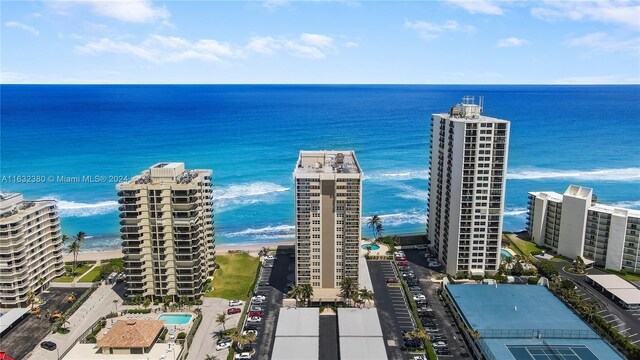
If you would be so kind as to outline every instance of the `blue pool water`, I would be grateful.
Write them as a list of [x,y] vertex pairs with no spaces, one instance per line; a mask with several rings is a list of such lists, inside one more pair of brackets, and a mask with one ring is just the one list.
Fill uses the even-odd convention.
[[167,326],[168,325],[181,325],[189,323],[191,321],[192,315],[190,314],[163,314],[158,317],[158,320],[164,320]]
[[361,247],[366,250],[377,250],[381,247],[379,245],[375,244],[365,244],[361,246]]
[[511,253],[505,249],[502,249],[501,252],[501,259],[504,260],[505,260],[512,257]]

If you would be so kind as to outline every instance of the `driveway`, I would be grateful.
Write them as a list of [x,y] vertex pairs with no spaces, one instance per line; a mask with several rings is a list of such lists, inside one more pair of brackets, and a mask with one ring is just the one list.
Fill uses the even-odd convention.
[[[203,297],[203,303],[200,307],[203,318],[201,323],[194,337],[187,359],[200,360],[205,358],[207,354],[216,356],[221,359],[225,359],[228,354],[228,349],[220,351],[216,351],[216,340],[213,339],[213,334],[223,329],[221,325],[216,324],[216,319],[219,313],[225,313],[229,307],[227,299],[217,298],[211,298]],[[225,329],[236,327],[240,318],[240,314],[227,315],[228,319],[225,325]]]

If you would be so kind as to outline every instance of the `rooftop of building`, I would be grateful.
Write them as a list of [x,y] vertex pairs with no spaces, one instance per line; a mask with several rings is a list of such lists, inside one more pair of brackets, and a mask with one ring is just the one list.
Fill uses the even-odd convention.
[[192,169],[194,170],[185,169],[184,163],[180,162],[161,162],[155,164],[148,169],[143,171],[141,174],[134,177],[129,181],[118,184],[118,188],[122,185],[145,185],[168,184],[173,184],[186,185],[192,183],[193,180],[205,176],[211,176],[213,170],[205,169]]
[[4,222],[13,220],[20,217],[21,212],[37,205],[46,205],[50,206],[55,204],[55,200],[51,199],[46,199],[31,201],[25,201],[21,193],[2,193],[0,196],[0,220]]
[[361,169],[357,161],[354,150],[338,151],[333,150],[311,151],[301,150],[294,173],[307,174],[319,173],[346,174],[356,174],[361,173]]
[[288,336],[301,337],[319,337],[319,308],[281,308],[278,319],[276,330],[276,337]]
[[581,186],[577,185],[570,185],[567,189],[564,194],[566,196],[571,196],[583,199],[585,199],[593,194],[593,189],[591,188]]
[[548,191],[545,191],[541,192],[530,192],[528,193],[537,197],[546,197],[547,199],[548,200],[556,202],[562,202],[562,194],[556,193],[558,192]]
[[380,337],[383,335],[376,308],[338,308],[338,321],[340,337],[350,336],[355,337]]
[[579,318],[544,286],[528,285],[447,285],[446,288],[467,325],[481,335],[479,341],[483,346],[483,351],[489,351],[496,359],[515,360],[527,360],[531,358],[518,356],[523,352],[511,351],[507,346],[525,347],[530,346],[534,348],[559,346],[584,347],[598,359],[623,359],[608,343],[600,338],[590,327]]
[[599,274],[595,275],[587,275],[587,278],[601,286],[627,304],[640,304],[640,290],[632,284],[616,275],[610,274]]
[[98,340],[97,347],[126,348],[147,348],[154,344],[155,340],[164,327],[164,321],[160,320],[118,320],[105,336]]
[[623,216],[630,216],[640,218],[640,210],[632,209],[609,205],[601,203],[597,203],[597,197],[591,188],[584,187],[576,185],[570,185],[563,195],[552,191],[530,192],[528,194],[538,197],[547,197],[547,200],[558,202],[562,202],[564,195],[582,198],[587,198],[590,193],[592,196],[592,203],[589,210],[618,215]]
[[509,120],[500,119],[486,116],[482,114],[484,107],[484,101],[483,97],[479,97],[479,103],[475,104],[475,97],[471,96],[464,96],[462,101],[451,108],[448,113],[443,113],[433,114],[446,118],[463,122],[490,122],[509,123]]

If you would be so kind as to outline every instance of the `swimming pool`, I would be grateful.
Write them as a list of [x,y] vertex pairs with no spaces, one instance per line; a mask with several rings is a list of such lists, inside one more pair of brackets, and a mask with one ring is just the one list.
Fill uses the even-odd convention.
[[508,250],[504,249],[502,249],[501,252],[501,256],[502,260],[510,259],[512,256],[512,255]]
[[375,244],[365,244],[361,246],[361,247],[366,250],[377,250],[381,247],[379,245]]
[[189,323],[191,321],[192,315],[190,314],[163,314],[158,317],[158,320],[164,320],[166,325],[181,325]]

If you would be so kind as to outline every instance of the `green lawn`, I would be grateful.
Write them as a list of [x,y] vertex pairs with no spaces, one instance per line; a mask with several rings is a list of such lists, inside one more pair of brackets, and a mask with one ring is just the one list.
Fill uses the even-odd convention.
[[534,242],[525,240],[519,237],[518,234],[512,233],[506,233],[506,235],[513,245],[510,248],[518,253],[523,253],[527,256],[532,254],[539,254],[544,249],[539,248]]
[[99,281],[100,279],[101,270],[101,266],[97,266],[92,270],[86,274],[86,275],[79,279],[79,282],[92,282]]
[[[63,276],[53,280],[55,282],[72,282],[74,277],[80,276],[81,275],[88,271],[94,264],[92,263],[86,263],[88,264],[79,265],[76,269],[74,276]],[[73,265],[65,265],[65,271],[66,269],[68,273],[71,271]]]
[[239,254],[217,255],[216,260],[220,267],[215,271],[212,285],[214,290],[205,293],[205,297],[217,297],[230,300],[235,299],[240,299],[245,300],[256,277],[258,267],[259,259],[244,253]]
[[567,261],[567,260],[560,257],[555,257],[551,259],[552,262],[565,263],[570,261]]

